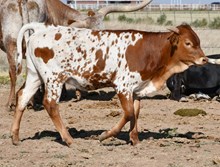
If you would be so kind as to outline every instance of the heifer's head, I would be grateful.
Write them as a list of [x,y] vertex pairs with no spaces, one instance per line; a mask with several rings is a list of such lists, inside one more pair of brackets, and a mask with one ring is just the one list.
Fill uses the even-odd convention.
[[182,25],[175,27],[177,28],[171,29],[170,28],[171,34],[168,39],[169,39],[172,46],[171,52],[171,56],[176,60],[187,66],[194,65],[194,64],[201,65],[205,64],[207,61],[207,59],[204,54],[200,46],[200,40],[196,33],[192,30],[190,26],[186,24],[182,24]]

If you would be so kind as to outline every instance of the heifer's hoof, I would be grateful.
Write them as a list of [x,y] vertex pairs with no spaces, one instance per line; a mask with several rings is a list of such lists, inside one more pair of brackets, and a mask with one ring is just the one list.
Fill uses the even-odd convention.
[[68,145],[67,146],[71,148],[73,144],[73,139],[71,138],[67,139],[64,139],[63,142],[64,142]]
[[100,136],[99,134],[99,141],[101,142],[106,139],[108,138],[108,131],[103,132]]
[[15,104],[11,103],[13,104],[6,104],[5,106],[5,110],[9,112],[14,111],[15,111]]
[[20,141],[18,137],[11,136],[13,137],[11,137],[12,139],[12,144],[17,146],[18,145],[20,144]]
[[136,133],[130,133],[130,140],[132,145],[134,146],[140,143],[140,141],[138,137],[138,134]]

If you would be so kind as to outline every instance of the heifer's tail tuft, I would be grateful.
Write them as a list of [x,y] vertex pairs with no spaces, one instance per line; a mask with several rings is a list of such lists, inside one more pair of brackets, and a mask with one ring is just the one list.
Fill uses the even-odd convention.
[[220,59],[214,59],[208,58],[208,63],[215,64],[220,64]]
[[[33,30],[35,34],[36,31],[43,29],[41,28],[45,28],[45,25],[42,23],[33,22],[31,23],[26,24],[20,29],[17,39],[17,57],[15,58],[16,64],[16,72],[18,76],[21,73],[22,69],[22,60],[23,56],[22,51],[22,43],[24,35],[24,33],[28,30]],[[26,47],[27,45],[27,40],[29,39],[25,39],[26,41]]]

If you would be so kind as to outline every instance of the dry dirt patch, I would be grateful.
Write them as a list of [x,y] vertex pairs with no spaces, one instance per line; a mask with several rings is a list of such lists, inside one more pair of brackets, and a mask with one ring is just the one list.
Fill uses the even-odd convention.
[[[108,139],[101,143],[98,140],[98,135],[104,131],[109,129],[117,123],[121,116],[121,109],[117,96],[109,89],[105,90],[101,93],[93,92],[87,98],[77,102],[74,99],[60,103],[60,112],[64,121],[75,141],[72,148],[68,148],[61,140],[60,136],[56,131],[46,111],[44,110],[36,112],[32,110],[26,110],[23,117],[20,132],[21,142],[19,146],[12,146],[10,136],[10,128],[13,116],[13,112],[8,112],[4,110],[5,98],[9,91],[9,87],[1,86],[0,89],[0,111],[1,115],[0,126],[0,166],[14,166],[18,167],[41,166],[57,167],[74,166],[115,166],[124,167],[128,166],[177,167],[215,167],[220,165],[220,130],[219,126],[220,118],[219,108],[220,106],[219,102],[213,101],[199,102],[201,101],[192,101],[185,103],[172,101],[166,98],[167,91],[166,89],[153,94],[149,97],[142,100],[140,117],[138,122],[140,134],[139,135],[141,142],[138,146],[131,146],[128,142],[128,133],[129,125],[125,126],[122,131],[117,137]],[[183,117],[173,114],[176,110],[183,108],[197,108],[206,111],[208,115],[200,115],[193,117]]]

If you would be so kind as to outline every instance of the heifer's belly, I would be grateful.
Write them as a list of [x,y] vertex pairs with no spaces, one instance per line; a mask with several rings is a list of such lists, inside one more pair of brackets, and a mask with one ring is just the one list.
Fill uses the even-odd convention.
[[136,96],[141,97],[147,96],[149,94],[157,90],[157,89],[153,83],[152,81],[143,81],[145,82],[141,82],[137,87],[135,87],[133,91]]

